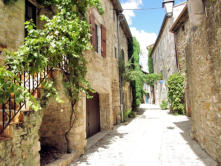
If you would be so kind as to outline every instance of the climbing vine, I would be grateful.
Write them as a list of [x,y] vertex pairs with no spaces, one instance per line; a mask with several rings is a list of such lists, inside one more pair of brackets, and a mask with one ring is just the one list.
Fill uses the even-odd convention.
[[[56,69],[65,61],[66,62],[65,68],[60,67],[63,73],[66,87],[68,91],[72,107],[70,121],[70,127],[65,135],[68,145],[69,143],[67,136],[74,123],[74,106],[79,99],[79,93],[84,92],[88,97],[88,90],[92,91],[85,77],[87,70],[86,65],[87,63],[84,55],[84,52],[91,49],[90,38],[90,26],[87,19],[87,13],[88,7],[96,6],[100,14],[104,12],[99,0],[86,0],[82,1],[68,0],[37,0],[41,5],[48,6],[52,5],[56,7],[56,14],[51,18],[45,16],[41,16],[41,21],[43,21],[44,25],[42,29],[36,29],[31,20],[25,24],[28,34],[24,41],[24,45],[14,52],[6,52],[6,55],[4,64],[0,69],[0,82],[2,101],[3,102],[7,100],[6,96],[10,96],[10,93],[19,94],[17,100],[21,101],[25,98],[32,105],[34,110],[39,110],[40,106],[34,97],[32,97],[26,89],[21,87],[19,83],[19,79],[17,77],[18,73],[22,73],[26,72],[30,74],[42,73],[45,68]],[[48,78],[43,82],[43,86],[47,89],[48,93],[54,92],[56,94],[53,87],[53,83]],[[12,0],[5,0],[5,2],[12,2]],[[14,85],[14,81],[18,83]]]
[[148,51],[148,66],[149,72],[150,74],[154,72],[153,67],[153,60],[151,56],[150,56],[153,48],[151,46]]
[[144,90],[143,89],[143,85],[145,81],[145,75],[141,70],[139,63],[140,46],[136,38],[133,38],[133,52],[132,56],[129,61],[128,64],[125,65],[125,69],[123,70],[122,71],[123,79],[126,81],[131,82],[131,83],[133,87],[133,110],[136,110],[139,106],[141,103],[143,99]]

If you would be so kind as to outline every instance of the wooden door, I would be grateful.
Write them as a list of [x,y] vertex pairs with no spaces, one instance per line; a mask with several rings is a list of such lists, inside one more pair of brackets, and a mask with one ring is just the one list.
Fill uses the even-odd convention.
[[86,118],[86,128],[87,138],[88,138],[94,135],[100,131],[100,116],[99,101],[99,97],[98,93],[93,93],[95,94],[89,94],[94,97],[91,99],[87,99],[86,104],[86,113],[87,111]]

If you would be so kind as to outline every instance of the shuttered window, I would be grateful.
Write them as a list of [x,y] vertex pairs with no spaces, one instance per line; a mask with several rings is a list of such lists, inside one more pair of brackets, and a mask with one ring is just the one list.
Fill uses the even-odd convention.
[[99,25],[95,23],[95,17],[92,12],[90,15],[91,32],[91,43],[94,49],[97,53],[103,55],[101,56],[106,57],[106,29],[104,25]]
[[91,32],[91,43],[94,49],[96,49],[96,32],[95,19],[95,15],[94,17],[93,13],[91,13],[90,16]]
[[104,57],[106,57],[106,29],[104,25],[101,25],[101,55]]
[[100,44],[100,30],[98,25],[96,23],[95,26],[95,35],[96,43],[95,47],[96,45],[95,49],[98,54],[100,51],[100,46],[99,48]]

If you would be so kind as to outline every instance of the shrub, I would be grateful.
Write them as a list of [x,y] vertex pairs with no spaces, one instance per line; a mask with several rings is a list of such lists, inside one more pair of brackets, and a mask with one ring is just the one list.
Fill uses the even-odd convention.
[[131,118],[135,118],[136,116],[136,112],[132,111],[132,109],[127,109],[129,110],[125,110],[123,113],[123,121],[126,121],[128,117]]
[[168,102],[165,100],[164,99],[160,105],[160,107],[163,111],[164,110],[168,109]]
[[133,111],[132,110],[128,116],[130,118],[135,118],[136,116],[136,112]]
[[168,90],[168,98],[171,105],[172,110],[171,111],[175,113],[181,114],[185,114],[184,99],[184,77],[182,76],[178,73],[177,73],[170,76],[167,82]]

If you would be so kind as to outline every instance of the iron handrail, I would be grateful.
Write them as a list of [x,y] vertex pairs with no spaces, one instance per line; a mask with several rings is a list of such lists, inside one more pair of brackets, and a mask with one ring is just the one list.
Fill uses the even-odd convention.
[[[2,113],[2,128],[0,128],[0,134],[2,134],[6,128],[10,125],[18,114],[22,109],[24,107],[26,107],[26,101],[18,103],[18,107],[17,104],[15,101],[16,96],[14,94],[14,98],[10,97],[12,96],[10,94],[9,98],[6,103],[2,103],[2,111],[0,114],[1,115]],[[43,81],[44,81],[47,76],[48,78],[48,73],[53,71],[53,68],[45,67],[42,73],[36,73],[31,75],[30,73],[24,72],[22,76],[22,74],[19,74],[20,86],[24,86],[24,88],[28,89],[29,93],[33,94],[34,96],[37,91],[37,95],[38,98],[38,94],[37,90]],[[64,71],[68,71],[67,66],[69,63],[67,57],[63,56],[63,59],[61,63],[59,63],[58,67]],[[8,106],[8,114],[7,111],[7,104]],[[14,83],[16,83],[16,80],[14,80]],[[11,101],[14,100],[13,102]],[[23,75],[23,79],[22,77]],[[31,78],[32,76],[32,80]],[[13,115],[12,113],[13,111]]]

